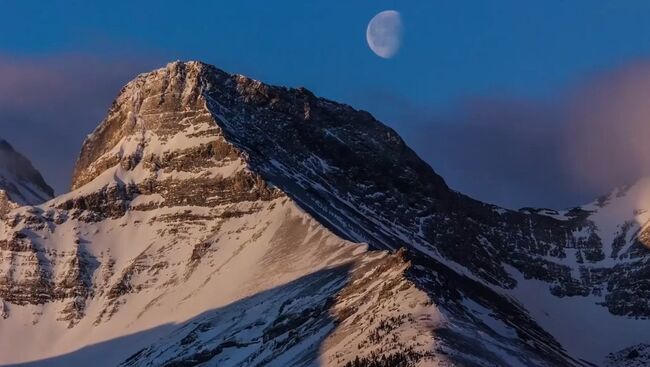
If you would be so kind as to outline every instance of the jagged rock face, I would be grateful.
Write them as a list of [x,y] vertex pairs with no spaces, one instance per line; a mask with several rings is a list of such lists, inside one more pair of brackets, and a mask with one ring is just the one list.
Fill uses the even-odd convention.
[[[246,153],[253,170],[285,191],[306,210],[347,240],[367,242],[378,249],[394,249],[405,245],[420,256],[458,264],[464,269],[463,273],[480,278],[483,282],[505,289],[507,294],[518,294],[529,279],[540,281],[551,299],[561,298],[581,299],[609,314],[645,319],[650,317],[650,297],[648,290],[648,246],[643,245],[648,218],[631,212],[650,206],[648,201],[638,203],[620,216],[613,229],[607,228],[610,222],[601,223],[591,205],[560,213],[530,210],[512,211],[479,202],[450,190],[441,178],[409,149],[394,132],[364,112],[317,97],[303,89],[288,89],[270,86],[239,76],[231,76],[218,72],[206,72],[204,92],[208,106],[228,139]],[[642,224],[639,232],[630,222]],[[647,323],[637,323],[637,331]],[[622,326],[619,332],[627,333]]]
[[11,202],[17,205],[36,205],[52,198],[54,194],[53,188],[49,187],[39,172],[34,168],[29,160],[19,153],[7,142],[0,138],[0,215],[4,212],[8,211]]
[[[78,188],[89,182],[107,169],[113,167],[118,159],[130,168],[129,165],[136,166],[142,158],[142,140],[131,141],[133,148],[129,151],[106,155],[110,150],[120,146],[121,141],[126,138],[136,139],[139,134],[152,134],[164,142],[184,130],[193,126],[199,128],[204,124],[210,124],[212,119],[203,106],[201,95],[199,68],[187,68],[178,63],[177,67],[165,68],[146,75],[142,75],[127,85],[113,104],[106,119],[84,143],[73,175],[72,186],[73,190]],[[216,127],[211,127],[197,132],[197,136],[201,134],[206,135],[216,132]]]
[[[98,179],[94,184],[104,188],[118,177],[123,185],[109,185],[109,190],[91,191],[88,195],[74,198],[62,205],[67,209],[90,209],[97,213],[121,216],[126,208],[120,206],[107,208],[106,204],[128,201],[138,195],[161,195],[164,200],[157,205],[200,205],[208,203],[213,206],[239,202],[243,200],[269,200],[279,195],[260,178],[248,170],[238,149],[224,139],[222,131],[216,124],[214,118],[205,107],[202,95],[202,68],[199,64],[193,65],[178,64],[141,76],[126,86],[110,110],[109,116],[85,142],[73,176],[73,190]],[[98,176],[108,176],[103,180]]]
[[[95,343],[88,353],[55,357],[51,363],[79,364],[82,357],[108,365],[156,366],[160,365],[307,366],[319,363],[334,366],[414,365],[512,366],[561,366],[603,362],[606,352],[623,349],[649,325],[627,316],[649,317],[645,270],[648,258],[642,245],[647,236],[642,213],[626,217],[609,229],[591,206],[560,213],[541,210],[510,211],[479,202],[455,192],[390,129],[365,112],[314,96],[308,90],[274,87],[197,62],[175,63],[137,78],[124,87],[102,124],[87,138],[75,168],[72,191],[38,207],[11,207],[0,224],[0,338],[0,363],[25,361],[17,352],[25,341],[48,347],[29,352],[32,359],[52,357]],[[588,315],[604,313],[611,328],[603,338],[590,331],[581,339],[565,333],[572,328],[588,328]],[[391,256],[384,250],[407,249]],[[57,334],[56,343],[45,339]]]
[[450,190],[441,178],[406,146],[396,133],[364,112],[317,97],[305,90],[269,86],[241,76],[230,75],[203,64],[201,86],[207,105],[227,139],[248,155],[248,161],[253,170],[288,193],[304,208],[327,223],[331,229],[350,240],[367,242],[378,248],[398,248],[406,244],[430,256],[438,256],[460,264],[485,281],[506,288],[515,288],[517,274],[507,270],[509,265],[524,277],[548,282],[550,293],[559,297],[597,295],[611,313],[641,317],[650,317],[649,302],[630,302],[629,288],[622,279],[630,275],[643,283],[643,269],[647,259],[643,246],[633,246],[640,252],[637,269],[632,271],[607,264],[605,250],[612,246],[601,239],[602,234],[589,217],[590,209],[578,209],[556,216],[530,211],[514,212],[481,203]]

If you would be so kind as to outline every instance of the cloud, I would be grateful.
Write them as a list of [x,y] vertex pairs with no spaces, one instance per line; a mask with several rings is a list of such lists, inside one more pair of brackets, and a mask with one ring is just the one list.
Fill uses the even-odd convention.
[[574,178],[589,188],[602,190],[604,186],[620,185],[650,174],[650,62],[638,62],[593,78],[572,92],[567,105],[569,123],[565,141],[567,150],[569,169]]
[[570,202],[582,193],[569,177],[563,163],[565,156],[563,139],[565,126],[563,115],[555,105],[508,98],[498,98],[473,98],[462,101],[448,113],[421,119],[405,131],[406,138],[414,147],[448,182],[454,188],[477,198],[509,207],[533,206],[556,207]]
[[37,58],[15,57],[0,54],[0,136],[5,138],[30,159],[59,193],[67,190],[71,177],[72,168],[84,138],[95,128],[104,117],[110,105],[123,85],[139,73],[151,70],[160,63],[148,58],[104,58],[81,54],[66,54]]
[[563,208],[586,203],[618,186],[629,183],[650,173],[650,61],[643,61],[599,73],[561,91],[548,100],[499,96],[465,98],[445,111],[415,106],[390,93],[373,93],[364,102],[381,118],[397,128],[407,141],[454,188],[479,199],[514,208],[526,206]]

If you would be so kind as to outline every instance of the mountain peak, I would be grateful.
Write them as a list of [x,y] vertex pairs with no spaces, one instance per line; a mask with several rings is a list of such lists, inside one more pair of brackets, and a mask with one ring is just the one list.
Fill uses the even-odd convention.
[[[239,154],[258,173],[263,171],[274,177],[274,165],[304,165],[306,160],[318,160],[323,173],[331,167],[346,168],[372,176],[365,179],[373,181],[386,173],[393,176],[380,178],[391,186],[398,185],[402,191],[416,175],[424,175],[430,199],[441,198],[449,194],[449,190],[443,179],[439,176],[406,145],[396,132],[375,119],[368,112],[356,110],[347,105],[317,97],[305,88],[288,88],[269,85],[241,75],[227,73],[213,66],[198,61],[175,61],[162,68],[139,76],[124,87],[112,106],[107,117],[84,144],[74,172],[73,189],[77,189],[92,181],[119,162],[128,172],[143,160],[204,144],[214,144],[214,138],[220,141],[223,149]],[[383,172],[372,172],[363,166],[371,161],[389,171]]]
[[154,118],[145,120],[143,116],[157,113],[202,107],[202,103],[199,99],[201,94],[200,77],[206,65],[196,62],[183,62],[177,61],[149,73],[141,74],[125,86],[111,106],[107,117],[87,139],[84,143],[74,171],[71,188],[76,189],[91,181],[107,168],[107,162],[99,159],[129,135],[146,130],[170,130],[174,128],[163,121]]

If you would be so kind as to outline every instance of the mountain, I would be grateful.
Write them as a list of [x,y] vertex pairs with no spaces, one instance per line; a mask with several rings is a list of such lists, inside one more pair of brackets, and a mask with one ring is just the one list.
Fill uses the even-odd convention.
[[509,210],[475,200],[455,191],[405,144],[398,134],[363,111],[315,96],[307,90],[272,86],[198,62],[177,62],[138,77],[123,88],[105,119],[84,143],[72,177],[72,191],[40,205],[15,207],[0,222],[0,361],[24,365],[173,366],[215,365],[222,366],[577,366],[637,363],[647,355],[650,304],[646,218],[643,181],[586,206],[562,212],[536,209]]
[[9,208],[21,205],[32,205],[39,204],[54,197],[54,192],[52,188],[48,186],[39,172],[34,168],[29,160],[19,153],[6,141],[0,138],[0,216],[9,210]]

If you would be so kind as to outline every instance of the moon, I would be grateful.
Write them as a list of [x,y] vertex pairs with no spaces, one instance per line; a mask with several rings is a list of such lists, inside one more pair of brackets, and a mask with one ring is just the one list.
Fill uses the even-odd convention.
[[401,16],[399,12],[394,10],[387,10],[379,13],[372,18],[368,24],[366,34],[367,42],[371,50],[380,57],[388,59],[394,56],[399,50],[401,43],[403,29]]

